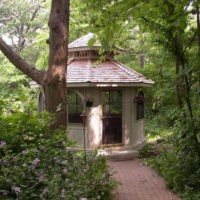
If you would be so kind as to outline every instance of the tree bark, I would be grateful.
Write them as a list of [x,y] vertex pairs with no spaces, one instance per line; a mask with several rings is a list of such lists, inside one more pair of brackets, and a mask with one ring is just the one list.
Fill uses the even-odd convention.
[[[183,96],[184,92],[183,85],[183,77],[179,77],[177,81],[176,88],[176,93],[178,104],[180,110],[182,110],[183,106]],[[180,73],[180,63],[178,59],[176,61],[176,75],[178,76]]]
[[67,127],[67,95],[66,80],[67,66],[68,44],[69,20],[69,0],[52,0],[51,12],[49,20],[50,36],[49,42],[50,46],[49,57],[48,70],[46,71],[37,70],[36,68],[31,66],[16,53],[0,38],[0,49],[13,65],[14,65],[25,74],[32,79],[42,86],[45,94],[45,107],[47,111],[56,114],[56,121],[52,124],[51,128],[57,128],[61,126],[63,127]]
[[[199,11],[199,7],[197,4],[196,9],[196,16],[197,30],[198,45],[198,54],[200,57],[200,26]],[[197,75],[199,80],[198,83],[198,84],[200,88],[200,74],[198,71]]]
[[48,69],[44,82],[43,87],[45,95],[45,107],[47,111],[52,113],[56,113],[56,123],[52,124],[52,128],[57,128],[61,126],[67,127],[67,91],[66,84],[67,62],[68,49],[69,15],[69,0],[52,0],[51,15],[50,13],[49,24],[50,32],[49,45],[50,45]]
[[[190,117],[190,118],[192,122],[192,124],[194,119],[193,116],[193,111],[191,102],[190,93],[191,89],[188,77],[185,73],[184,77],[185,83],[186,90],[185,88],[186,92],[186,101]],[[183,65],[182,67],[184,71],[185,67],[185,66]]]
[[199,13],[199,7],[197,4],[196,9],[196,18],[197,26],[197,30],[198,44],[198,52],[200,55],[200,26]]
[[[185,87],[183,87],[183,91],[186,91],[183,93],[185,93],[184,97],[186,102],[189,114],[191,120],[193,123],[193,112],[191,102],[190,96],[190,92],[191,90],[189,81],[188,76],[191,74],[184,74],[183,77],[183,79],[185,83]],[[174,43],[175,45],[175,55],[176,59],[178,62],[179,66],[181,65],[182,67],[183,72],[185,68],[185,66],[186,61],[184,55],[183,47],[182,43],[180,43],[179,37],[180,36],[176,35]]]
[[140,42],[141,47],[140,56],[140,67],[143,68],[144,66],[144,33],[142,39]]

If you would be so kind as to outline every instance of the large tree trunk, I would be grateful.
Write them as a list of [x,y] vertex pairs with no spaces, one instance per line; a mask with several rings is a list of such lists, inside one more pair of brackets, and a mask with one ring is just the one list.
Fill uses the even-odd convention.
[[24,60],[15,52],[0,38],[0,49],[13,65],[14,65],[20,70],[43,87],[45,95],[45,107],[48,112],[56,114],[56,119],[55,123],[50,127],[57,128],[61,126],[67,127],[67,101],[66,78],[67,66],[68,44],[69,16],[69,0],[52,0],[51,14],[49,20],[50,33],[49,44],[50,45],[48,70],[46,71],[37,70],[35,67],[31,66]]
[[49,20],[50,35],[49,42],[50,47],[49,56],[49,64],[45,79],[43,86],[45,97],[45,107],[47,111],[52,113],[56,113],[56,123],[51,127],[56,128],[62,126],[67,127],[67,99],[66,76],[67,66],[68,44],[68,38],[69,16],[69,0],[52,0],[51,14]]

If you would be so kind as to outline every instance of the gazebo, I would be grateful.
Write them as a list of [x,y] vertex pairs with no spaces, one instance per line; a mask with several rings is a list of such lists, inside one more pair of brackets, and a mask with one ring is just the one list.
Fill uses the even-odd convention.
[[[101,153],[116,155],[131,156],[137,155],[137,151],[145,144],[145,136],[144,125],[145,121],[144,116],[144,109],[145,99],[144,94],[141,89],[145,87],[151,86],[154,82],[126,66],[114,60],[114,52],[105,53],[106,59],[99,64],[97,61],[99,60],[99,54],[100,44],[96,43],[90,49],[88,46],[88,41],[95,36],[91,33],[90,33],[69,44],[69,59],[67,69],[68,106],[68,126],[70,137],[77,142],[77,147],[82,148],[83,146],[83,128],[81,115],[84,111],[87,115],[85,130],[86,134],[86,146],[87,150],[92,150],[99,148]],[[42,111],[45,107],[43,103],[43,96],[40,92],[39,99],[39,110]],[[32,83],[32,87],[34,87],[34,83]]]

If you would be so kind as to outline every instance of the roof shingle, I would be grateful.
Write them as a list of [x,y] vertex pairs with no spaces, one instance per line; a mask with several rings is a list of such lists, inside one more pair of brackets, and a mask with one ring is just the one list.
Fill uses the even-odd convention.
[[[68,45],[69,52],[71,49],[81,48],[86,47],[88,50],[88,44],[89,40],[95,36],[95,34],[91,33],[87,33],[89,34],[85,35],[82,37],[74,41]],[[97,42],[92,46],[95,47],[101,47],[101,44]]]
[[96,66],[93,66],[93,63],[97,60],[85,59],[80,59],[82,60],[76,59],[78,60],[73,60],[69,62],[67,70],[67,83],[85,83],[89,82],[94,83],[138,83],[151,84],[155,83],[152,80],[148,79],[139,73],[131,69],[120,63],[113,60],[108,60],[104,61]]

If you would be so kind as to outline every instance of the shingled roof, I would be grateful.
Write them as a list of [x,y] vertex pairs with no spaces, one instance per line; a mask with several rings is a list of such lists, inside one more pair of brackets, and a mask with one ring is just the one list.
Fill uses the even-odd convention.
[[[104,86],[112,85],[123,86],[148,86],[154,83],[152,80],[148,79],[139,73],[120,63],[112,59],[108,59],[99,64],[94,67],[94,62],[97,60],[91,59],[73,59],[68,63],[67,72],[67,80],[68,86],[79,86],[77,85],[84,86],[95,86],[99,85]],[[96,35],[92,33],[88,33],[88,34],[80,38],[69,44],[69,52],[83,50],[89,50],[88,45],[89,40]],[[97,42],[90,49],[99,49],[102,45]]]
[[154,83],[152,80],[148,79],[144,76],[139,73],[120,63],[116,61],[112,60],[107,60],[95,66],[93,66],[94,61],[96,60],[88,59],[77,59],[79,60],[74,59],[76,60],[71,60],[68,65],[67,72],[67,80],[68,86],[72,85],[74,86],[79,85],[84,86],[114,86],[112,85],[121,86],[149,86]]
[[[74,51],[76,51],[78,49],[89,49],[88,47],[88,44],[89,40],[95,36],[95,34],[91,33],[87,33],[89,34],[85,35],[74,41],[69,44],[68,47],[69,52]],[[92,48],[89,48],[91,49],[97,49],[102,46],[101,45],[101,44],[97,42],[95,44],[94,43]]]
[[[154,82],[141,74],[118,62],[112,59],[107,59],[99,64],[98,65],[94,65],[97,59],[88,58],[83,59],[77,58],[70,59],[67,66],[67,86],[70,87],[131,87],[146,87],[151,86]],[[69,52],[85,50],[98,50],[101,45],[97,43],[90,49],[88,47],[88,42],[94,35],[92,32],[82,37],[69,44]],[[32,81],[31,83],[31,87],[36,87],[37,84]]]

